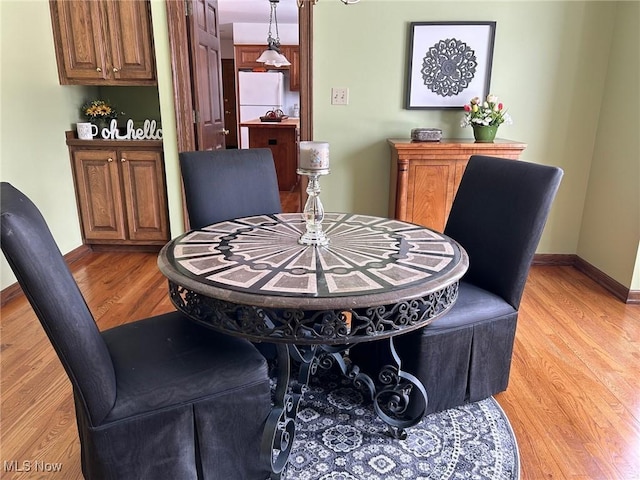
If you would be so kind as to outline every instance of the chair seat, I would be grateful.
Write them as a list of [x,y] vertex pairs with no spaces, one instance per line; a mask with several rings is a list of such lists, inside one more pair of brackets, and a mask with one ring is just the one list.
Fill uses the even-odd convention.
[[473,324],[480,324],[486,321],[511,314],[516,313],[515,309],[501,297],[474,285],[464,281],[460,281],[459,286],[459,294],[456,302],[449,312],[426,327],[422,332],[423,335],[435,334],[444,330],[449,330],[457,328],[466,327]]
[[196,324],[177,311],[116,327],[102,333],[113,362],[116,380],[116,402],[104,423],[112,422],[120,419],[226,394],[233,390],[264,382],[267,375],[266,361],[250,342],[219,333]]

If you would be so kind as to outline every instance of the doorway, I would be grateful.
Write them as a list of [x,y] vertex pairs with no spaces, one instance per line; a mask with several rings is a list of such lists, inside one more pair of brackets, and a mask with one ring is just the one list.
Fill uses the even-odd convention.
[[[188,30],[187,22],[188,10],[192,10],[195,0],[166,0],[167,18],[169,41],[173,79],[174,100],[176,119],[176,130],[178,151],[193,151],[197,148],[193,125],[193,101],[194,95],[192,85]],[[300,141],[313,140],[312,83],[312,45],[313,23],[313,2],[309,0],[303,0],[303,6],[299,8],[298,20],[300,63]],[[303,205],[306,200],[306,177],[302,176],[296,194],[299,205]]]
[[224,118],[224,127],[228,132],[225,143],[227,149],[235,149],[239,147],[238,135],[237,114],[235,71],[234,59],[221,59],[222,67],[222,87]]

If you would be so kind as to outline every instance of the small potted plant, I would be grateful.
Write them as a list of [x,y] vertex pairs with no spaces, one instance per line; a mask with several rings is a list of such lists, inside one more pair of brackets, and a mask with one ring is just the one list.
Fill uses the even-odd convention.
[[108,127],[112,119],[117,119],[118,115],[116,108],[107,101],[103,100],[91,100],[82,105],[81,111],[84,117],[93,124],[97,125],[99,129],[104,127]]
[[472,126],[476,142],[483,143],[490,143],[494,141],[499,126],[504,123],[511,124],[512,120],[510,116],[506,111],[503,104],[499,101],[497,96],[489,94],[485,101],[481,101],[479,97],[472,98],[469,103],[464,105],[465,114],[461,123],[462,127]]

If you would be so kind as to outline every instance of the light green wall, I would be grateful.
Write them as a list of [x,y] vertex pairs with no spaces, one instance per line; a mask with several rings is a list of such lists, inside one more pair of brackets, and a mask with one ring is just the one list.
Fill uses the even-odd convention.
[[176,123],[173,90],[173,75],[171,64],[165,0],[151,0],[151,5],[154,39],[156,51],[156,59],[160,108],[162,119],[165,171],[167,182],[167,195],[171,236],[175,237],[184,232],[184,221],[182,201],[182,192],[180,170],[178,160],[178,155]]
[[[41,210],[62,252],[66,253],[81,245],[81,239],[72,179],[70,160],[65,141],[65,131],[75,128],[82,102],[90,88],[59,86],[48,1],[13,1],[1,0],[0,5],[0,69],[1,73],[0,96],[0,179],[11,183],[31,198]],[[5,288],[16,281],[3,256],[0,261],[1,288]]]
[[[574,253],[576,249],[600,103],[607,65],[607,57],[614,18],[615,4],[584,2],[479,2],[369,1],[346,7],[339,2],[321,1],[315,9],[314,34],[314,138],[330,142],[332,174],[321,180],[327,210],[343,210],[382,215],[387,214],[390,152],[385,139],[397,137],[407,138],[413,127],[439,127],[447,138],[472,137],[471,129],[460,128],[461,110],[404,110],[409,23],[413,21],[492,20],[497,22],[490,92],[499,96],[508,108],[515,123],[500,128],[498,136],[528,143],[521,158],[538,163],[557,165],[564,169],[565,176],[538,251],[542,253]],[[350,90],[350,105],[333,106],[329,103],[331,86],[347,86]],[[584,109],[583,98],[590,98],[591,108]]]
[[[636,258],[640,240],[640,101],[637,93],[640,82],[640,30],[639,26],[640,2],[623,2],[618,5],[616,23],[610,53],[602,106],[588,185],[577,254],[582,258],[624,285],[630,285],[633,276],[634,264],[631,260]],[[638,289],[640,285],[637,278],[631,288]]]
[[[624,74],[617,73],[621,60],[611,59],[612,71],[607,75],[609,51],[638,29],[638,16],[626,10],[616,16],[616,8],[633,8],[620,2],[447,2],[384,0],[366,0],[348,7],[336,0],[321,0],[315,8],[314,63],[314,103],[315,139],[331,142],[332,173],[321,180],[326,209],[386,215],[387,211],[389,155],[386,137],[407,137],[412,127],[437,126],[449,137],[471,137],[471,131],[459,128],[460,112],[403,109],[408,28],[411,21],[473,20],[496,20],[497,27],[491,90],[507,104],[515,124],[502,127],[498,136],[528,143],[523,159],[562,167],[566,173],[538,253],[584,253],[595,265],[627,287],[640,288],[637,228],[633,255],[629,257],[631,229],[621,223],[613,225],[625,248],[613,252],[590,228],[613,210],[592,210],[605,188],[618,189],[618,182],[632,177],[627,170],[600,182],[600,173],[589,176],[591,169],[598,172],[605,157],[613,152],[623,168],[626,157],[637,166],[638,150],[623,143],[637,141],[637,118],[621,118],[616,102],[636,100],[624,85]],[[64,254],[82,244],[64,135],[78,119],[78,108],[92,89],[58,85],[47,0],[19,1],[0,0],[0,32],[2,80],[0,92],[0,179],[16,184],[40,206]],[[158,88],[164,135],[165,159],[172,236],[182,231],[182,209],[169,52],[164,0],[151,0],[158,73]],[[633,204],[633,186],[630,179],[628,196],[616,200],[615,212],[638,219],[637,201]],[[331,86],[350,87],[350,105],[330,106],[329,101]],[[2,257],[1,289],[15,282]],[[624,92],[610,97],[606,84]],[[36,122],[35,134],[24,130],[25,125]],[[627,278],[636,265],[634,280]],[[603,96],[603,117],[598,125]],[[638,110],[629,108],[627,116]],[[620,141],[607,140],[612,135]]]

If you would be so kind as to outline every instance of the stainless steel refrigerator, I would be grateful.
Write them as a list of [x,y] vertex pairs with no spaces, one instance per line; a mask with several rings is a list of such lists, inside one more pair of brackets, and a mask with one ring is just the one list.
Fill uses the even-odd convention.
[[[239,71],[238,77],[239,115],[240,122],[257,119],[265,114],[270,110],[283,110],[284,94],[284,77],[282,72],[273,71],[265,72],[251,72]],[[249,148],[248,127],[240,127],[240,148]]]

